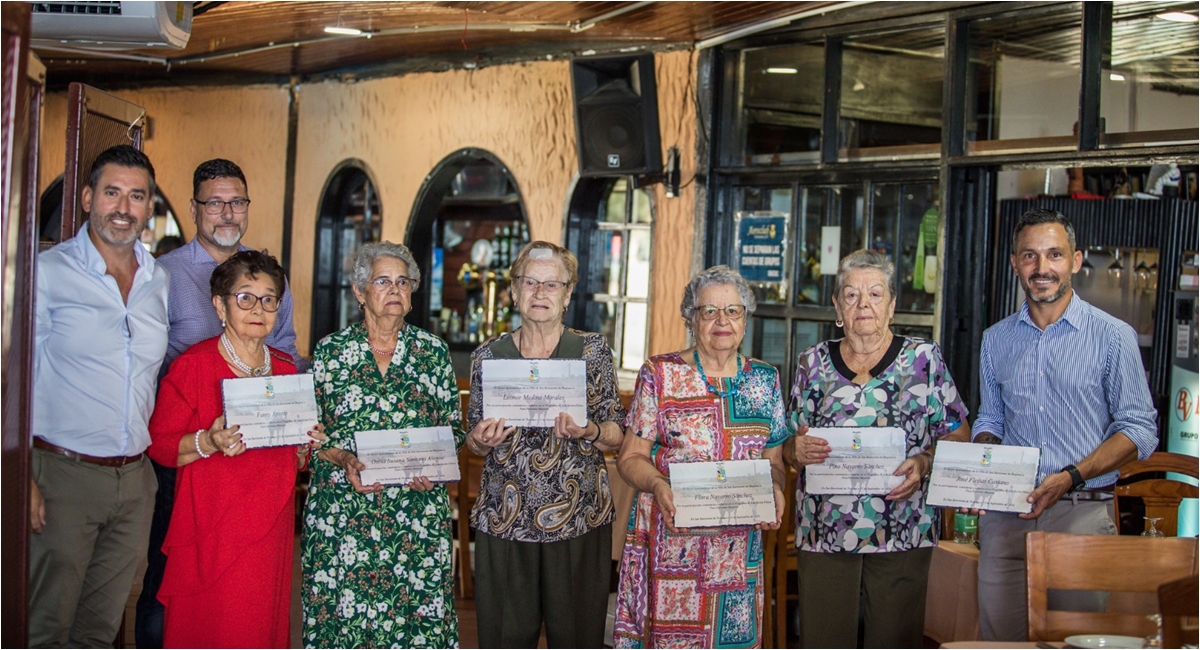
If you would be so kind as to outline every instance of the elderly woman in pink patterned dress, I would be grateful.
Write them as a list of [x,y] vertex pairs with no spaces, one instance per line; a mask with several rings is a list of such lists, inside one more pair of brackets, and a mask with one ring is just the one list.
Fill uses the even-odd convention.
[[[654,357],[644,364],[639,374],[618,466],[623,478],[638,490],[629,521],[618,589],[614,646],[620,648],[661,647],[761,647],[764,588],[762,565],[762,528],[778,529],[785,502],[783,492],[784,470],[780,445],[788,438],[778,373],[772,365],[739,354],[747,320],[755,308],[754,295],[742,277],[723,265],[699,273],[686,287],[680,310],[696,341],[694,348]],[[675,509],[668,468],[676,463],[769,459],[774,487],[775,519],[761,524],[686,530],[674,526]]]

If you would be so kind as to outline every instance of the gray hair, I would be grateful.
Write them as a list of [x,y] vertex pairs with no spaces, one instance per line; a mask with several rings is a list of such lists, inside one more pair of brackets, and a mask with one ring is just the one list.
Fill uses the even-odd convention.
[[694,276],[689,282],[685,288],[680,308],[681,314],[685,320],[691,322],[698,306],[696,302],[698,293],[702,288],[721,285],[730,285],[736,288],[743,303],[746,308],[746,318],[750,317],[756,309],[756,301],[754,293],[744,278],[738,273],[725,265],[718,265],[707,269]]
[[384,241],[365,244],[359,249],[355,259],[352,280],[354,286],[360,291],[365,291],[375,262],[382,258],[388,257],[398,259],[406,264],[408,277],[412,278],[419,286],[421,272],[410,250],[405,245]]
[[835,281],[834,294],[835,299],[840,299],[847,275],[853,270],[860,269],[869,269],[878,271],[884,275],[889,298],[894,297],[895,265],[886,255],[868,249],[860,249],[849,254],[840,260]]

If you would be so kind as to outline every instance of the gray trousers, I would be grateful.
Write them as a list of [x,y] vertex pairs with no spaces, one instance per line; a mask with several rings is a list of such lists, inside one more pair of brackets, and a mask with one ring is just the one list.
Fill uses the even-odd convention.
[[[1112,511],[1112,501],[1080,501],[1074,504],[1069,497],[1064,497],[1035,520],[1025,520],[1012,513],[989,512],[979,518],[980,554],[978,576],[978,598],[980,610],[980,628],[982,639],[990,641],[1028,642],[1028,612],[1025,564],[1025,533],[1036,531],[1113,535],[1117,534]],[[1107,592],[1049,590],[1048,609],[1070,611],[1104,611],[1107,604]]]
[[877,553],[822,553],[802,551],[798,553],[798,576],[800,615],[800,648],[858,648],[860,613],[863,624],[863,648],[918,648],[922,646],[928,574],[933,547],[904,551]]
[[45,501],[46,523],[41,534],[30,534],[30,579],[29,642],[32,647],[112,647],[140,560],[145,557],[157,482],[147,457],[123,467],[105,467],[71,459],[45,450],[33,449],[31,473]]
[[480,533],[476,536],[476,612],[480,647],[511,648],[536,648],[544,621],[548,648],[601,648],[603,644],[612,567],[611,549],[612,541],[611,525],[604,525],[574,539],[548,543],[511,541]]

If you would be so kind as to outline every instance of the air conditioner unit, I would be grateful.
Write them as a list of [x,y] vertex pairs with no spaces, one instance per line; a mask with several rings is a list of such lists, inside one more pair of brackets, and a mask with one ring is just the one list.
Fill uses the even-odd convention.
[[190,36],[192,16],[192,2],[138,1],[79,1],[75,2],[32,2],[32,24],[31,45],[35,48],[65,47],[107,50],[154,48],[182,49],[186,46]]

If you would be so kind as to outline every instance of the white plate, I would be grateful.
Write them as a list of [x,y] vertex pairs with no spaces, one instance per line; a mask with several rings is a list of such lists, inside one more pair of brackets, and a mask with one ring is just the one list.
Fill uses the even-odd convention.
[[1115,635],[1077,635],[1068,637],[1064,640],[1068,647],[1077,648],[1122,648],[1126,649],[1143,647],[1144,640],[1139,637]]

